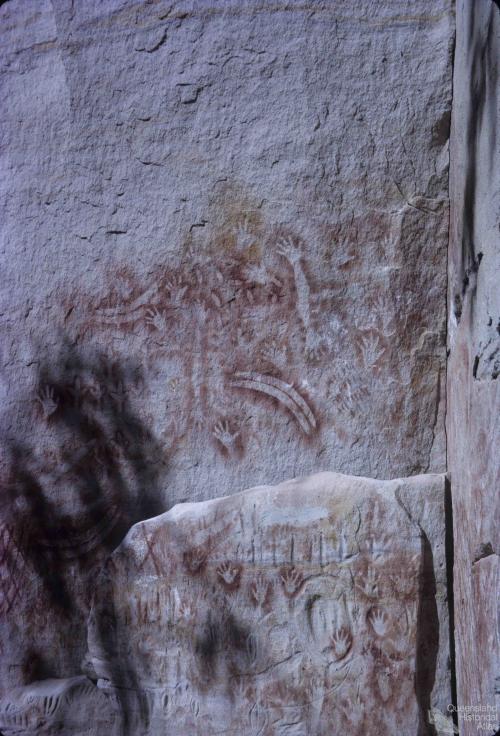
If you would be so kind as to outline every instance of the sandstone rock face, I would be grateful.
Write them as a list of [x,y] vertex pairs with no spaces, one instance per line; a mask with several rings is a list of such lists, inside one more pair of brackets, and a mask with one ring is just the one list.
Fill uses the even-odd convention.
[[357,0],[265,3],[260,0],[143,0],[11,0],[0,7],[2,114],[2,143],[0,151],[2,288],[0,292],[2,434],[7,441],[1,515],[6,533],[0,538],[0,587],[7,594],[0,606],[0,689],[24,685],[44,677],[67,677],[78,671],[85,645],[84,626],[92,580],[103,559],[133,521],[154,516],[180,501],[201,501],[247,487],[326,469],[385,478],[445,470],[444,398],[446,253],[448,224],[448,137],[454,21],[452,0],[371,2]]
[[[451,215],[449,277],[449,322],[448,415],[449,467],[453,492],[453,508],[455,547],[454,584],[456,607],[456,641],[458,706],[489,707],[496,715],[496,722],[480,721],[483,733],[493,734],[500,726],[500,669],[498,619],[500,588],[498,569],[500,549],[500,463],[499,459],[500,435],[500,239],[499,231],[500,153],[498,142],[498,123],[500,116],[498,85],[500,50],[500,8],[493,2],[461,1],[457,7],[457,36],[451,181],[452,210]],[[464,719],[460,723],[462,735],[469,736],[478,732],[478,721]]]
[[444,476],[424,476],[385,482],[325,473],[271,487],[259,487],[230,497],[197,504],[181,504],[165,514],[134,526],[108,563],[99,581],[89,624],[89,670],[114,703],[120,727],[130,734],[257,734],[288,734],[324,736],[334,734],[426,734],[429,707],[445,708],[449,702],[448,637],[444,548]]
[[[13,0],[2,7],[2,86],[5,100],[2,167],[8,186],[1,216],[5,267],[1,306],[5,373],[4,426],[9,436],[25,438],[34,430],[41,460],[51,466],[56,449],[51,433],[65,398],[54,390],[52,373],[68,359],[60,348],[62,334],[83,353],[97,344],[118,367],[132,356],[143,368],[142,380],[116,381],[115,394],[126,391],[149,429],[158,436],[168,467],[169,488],[179,489],[180,499],[164,490],[164,508],[180,500],[201,500],[220,495],[231,478],[231,487],[274,481],[324,468],[384,478],[444,469],[443,397],[448,153],[453,27],[452,0],[415,0],[410,13],[404,0],[375,7],[358,1],[272,4],[236,0],[138,3],[110,0],[79,3]],[[95,390],[74,371],[75,392]],[[80,439],[66,437],[65,450],[82,449]],[[183,488],[198,488],[199,499],[185,499]]]
[[109,702],[103,693],[98,691],[92,682],[82,675],[62,680],[50,679],[11,690],[0,702],[0,729],[3,736],[20,736],[24,734],[35,734],[46,736],[56,736],[56,734],[67,734],[73,736],[88,736],[96,734],[104,734],[113,717]]

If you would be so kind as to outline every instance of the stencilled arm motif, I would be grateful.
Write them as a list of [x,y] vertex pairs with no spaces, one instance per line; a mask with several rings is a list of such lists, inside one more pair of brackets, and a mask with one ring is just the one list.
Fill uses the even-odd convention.
[[302,254],[299,248],[293,242],[292,238],[281,238],[278,243],[278,253],[285,258],[289,262],[293,269],[297,296],[297,309],[306,333],[306,339],[310,329],[310,290],[308,282],[301,264]]
[[301,263],[302,255],[300,248],[294,243],[292,238],[281,238],[278,242],[278,253],[286,259],[293,269],[297,298],[297,310],[303,325],[305,334],[305,349],[306,357],[312,360],[317,360],[322,356],[327,348],[326,342],[321,335],[316,332],[312,326],[311,303],[311,291],[303,268]]
[[[300,430],[308,436],[317,434],[320,426],[319,416],[307,397],[314,394],[305,363],[324,355],[325,340],[315,326],[324,320],[317,317],[311,302],[311,291],[303,258],[303,245],[296,237],[280,238],[278,245],[278,256],[270,249],[266,251],[267,237],[259,244],[259,231],[251,214],[241,219],[233,232],[233,252],[229,254],[214,244],[198,241],[196,247],[192,244],[182,258],[155,270],[154,282],[141,286],[133,275],[127,276],[118,297],[114,282],[104,304],[116,304],[117,297],[122,303],[112,307],[98,307],[89,328],[106,323],[124,330],[137,323],[129,333],[134,341],[144,341],[152,371],[155,376],[185,369],[186,378],[184,406],[177,412],[181,393],[170,396],[168,413],[185,415],[183,431],[202,430],[207,440],[214,438],[229,454],[236,450],[240,460],[245,453],[238,427],[221,424],[235,414],[224,378],[228,376],[232,385],[258,392],[274,399],[291,412]],[[287,305],[284,283],[291,284],[297,317],[292,330],[284,310]],[[245,346],[238,335],[242,326],[249,324]],[[257,437],[254,413],[247,437]],[[215,406],[213,398],[217,390],[223,394],[220,405]],[[283,337],[276,325],[286,324]]]
[[195,305],[194,312],[194,332],[192,360],[191,382],[193,394],[193,402],[192,413],[194,427],[200,429],[204,424],[204,411],[202,393],[202,386],[204,382],[204,347],[206,327],[209,313],[207,308],[201,300]]

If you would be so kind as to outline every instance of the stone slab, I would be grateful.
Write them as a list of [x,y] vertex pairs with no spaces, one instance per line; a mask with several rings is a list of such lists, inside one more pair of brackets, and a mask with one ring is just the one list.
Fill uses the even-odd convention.
[[325,736],[335,733],[407,736],[427,733],[429,707],[446,708],[449,702],[448,641],[443,535],[444,476],[424,476],[385,482],[325,473],[273,486],[263,487],[204,503],[179,505],[167,513],[134,526],[102,572],[89,622],[88,673],[114,701],[119,722],[128,734],[287,734]]

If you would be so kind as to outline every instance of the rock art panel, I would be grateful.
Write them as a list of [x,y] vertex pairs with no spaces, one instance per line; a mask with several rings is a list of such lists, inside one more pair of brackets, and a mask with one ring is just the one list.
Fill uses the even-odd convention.
[[[391,466],[386,447],[394,446],[393,456],[405,457],[413,441],[413,431],[433,403],[440,407],[443,359],[441,339],[422,312],[414,288],[383,282],[378,277],[348,286],[349,276],[340,269],[334,245],[316,222],[299,229],[260,215],[233,225],[224,221],[224,212],[214,212],[215,222],[194,243],[188,238],[180,247],[180,255],[167,258],[171,262],[155,268],[153,277],[146,279],[128,269],[109,276],[110,290],[100,299],[84,293],[66,295],[65,302],[75,305],[66,329],[80,341],[125,343],[145,362],[145,384],[136,398],[141,413],[148,411],[171,459],[171,472],[188,481],[193,473],[187,460],[194,446],[205,449],[201,462],[207,483],[204,495],[214,496],[219,477],[240,477],[243,483],[255,478],[254,454],[264,452],[263,465],[268,468],[271,456],[278,457],[284,475],[287,462],[312,470],[317,454],[337,457],[345,468],[352,449],[362,442],[369,454],[380,439],[379,421],[388,437],[379,459],[365,469],[376,476]],[[390,260],[391,240],[400,236],[383,229],[395,227],[393,222],[374,224],[359,219],[355,224],[338,224],[336,237],[349,241],[355,227],[357,239],[376,237],[377,243],[368,242],[356,259],[360,269],[370,271],[369,261],[380,248],[383,259]],[[437,239],[444,245],[447,224],[446,202],[439,202],[430,214],[404,212],[399,216],[406,228],[434,234],[423,248],[431,247],[437,272],[442,271],[444,250],[434,253]],[[424,442],[426,459],[417,461],[418,470],[426,469],[433,463],[431,452],[436,436],[430,431]],[[412,427],[405,425],[404,414],[411,403]],[[409,322],[416,328],[411,339],[405,327]],[[351,319],[355,308],[367,313]],[[232,199],[235,193],[228,189],[222,197]]]
[[135,521],[159,513],[158,490],[163,462],[161,446],[132,410],[126,396],[128,386],[134,387],[140,383],[140,376],[101,359],[83,362],[75,353],[70,361],[67,351],[58,372],[42,372],[36,404],[44,429],[45,448],[30,452],[26,443],[13,444],[8,450],[9,472],[1,475],[0,514],[0,692],[47,678],[67,678],[79,672],[86,645],[85,627],[95,576],[107,557]]
[[[84,352],[99,347],[117,364],[131,356],[144,363],[144,383],[130,398],[168,455],[171,488],[198,488],[199,500],[217,496],[228,482],[239,488],[330,468],[381,478],[444,470],[445,279],[448,220],[448,127],[451,99],[452,0],[415,0],[411,15],[404,0],[375,7],[355,1],[273,4],[235,0],[156,2],[91,1],[69,7],[63,2],[10,0],[0,10],[3,37],[0,76],[5,104],[5,139],[0,162],[10,187],[0,217],[6,250],[5,288],[0,296],[0,325],[5,336],[3,429],[8,438],[36,435],[42,460],[52,453],[48,427],[58,420],[56,387],[39,379],[38,365],[59,360],[62,335]],[[173,501],[164,494],[163,509]]]
[[87,736],[91,734],[103,734],[113,719],[113,713],[106,696],[96,688],[94,684],[83,675],[66,679],[50,679],[14,689],[0,700],[0,729],[3,736],[19,736],[33,734],[42,734],[46,736],[56,736],[56,734],[67,734],[73,736]]
[[[0,229],[2,270],[0,296],[0,447],[1,520],[10,531],[0,538],[0,570],[16,575],[14,583],[0,580],[7,596],[0,606],[0,688],[9,689],[46,677],[65,678],[78,670],[85,646],[84,623],[96,568],[134,520],[149,518],[182,501],[202,501],[252,486],[328,469],[383,479],[445,470],[444,391],[448,201],[448,143],[454,26],[454,0],[424,0],[380,2],[210,0],[12,0],[0,4],[0,86],[4,103],[0,157]],[[478,371],[482,376],[490,350],[486,339]]]
[[161,516],[135,525],[107,563],[98,583],[89,622],[87,671],[115,706],[116,726],[131,734],[221,734],[302,734],[425,734],[430,706],[445,708],[449,697],[447,664],[448,646],[444,552],[438,535],[443,533],[444,476],[429,476],[385,482],[325,473],[275,486],[260,487],[225,498],[197,504],[181,504]]

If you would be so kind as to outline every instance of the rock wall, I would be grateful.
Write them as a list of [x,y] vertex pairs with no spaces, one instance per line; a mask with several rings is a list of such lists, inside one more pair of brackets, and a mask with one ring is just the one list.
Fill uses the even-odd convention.
[[383,478],[446,470],[444,404],[449,130],[454,22],[452,0],[374,3],[356,0],[273,3],[250,0],[135,2],[128,0],[11,0],[1,6],[2,204],[1,372],[4,493],[0,542],[2,647],[22,637],[23,648],[0,674],[5,687],[74,674],[85,652],[85,623],[96,570],[133,522],[162,512],[177,502],[205,500],[253,485],[327,469]]
[[448,628],[444,526],[445,476],[420,476],[405,480],[381,481],[324,473],[270,487],[261,487],[210,502],[180,505],[163,515],[136,525],[110,559],[99,581],[89,624],[89,673],[115,701],[115,712],[126,734],[219,734],[221,721],[228,736],[291,734],[327,736],[333,733],[410,735],[428,733],[428,710],[432,706],[445,710],[450,700]]
[[[119,405],[127,397],[160,443],[167,469],[161,503],[220,495],[229,477],[236,487],[272,481],[325,467],[382,478],[444,468],[443,393],[448,176],[448,131],[451,97],[452,2],[414,2],[410,16],[404,1],[374,8],[353,1],[280,4],[224,2],[136,3],[113,0],[80,3],[13,1],[2,6],[4,115],[3,168],[7,184],[2,213],[5,266],[2,311],[4,339],[4,427],[9,437],[35,435],[42,462],[57,466],[50,435],[66,400],[51,374],[64,368],[71,348],[87,357],[91,347],[104,351],[115,371],[133,360],[141,370],[109,387]],[[67,379],[77,398],[100,390],[74,366]]]
[[[448,458],[452,487],[455,548],[454,581],[458,702],[460,706],[489,706],[496,717],[496,722],[488,724],[483,716],[483,733],[493,733],[500,725],[500,650],[498,624],[499,585],[500,469],[498,450],[500,443],[500,264],[499,200],[500,190],[500,151],[498,133],[500,114],[499,79],[500,47],[500,6],[491,0],[472,2],[462,0],[457,5],[457,40],[455,60],[450,192],[452,206],[450,236],[449,284],[448,447]],[[476,735],[478,723],[461,718],[460,726],[463,736]]]
[[74,736],[157,736],[161,734],[201,736],[220,734],[251,736],[329,736],[333,733],[410,736],[429,734],[429,709],[443,713],[450,701],[447,590],[445,554],[445,476],[431,474],[391,482],[326,473],[273,486],[263,486],[208,502],[180,504],[167,513],[134,526],[106,564],[98,580],[88,628],[88,652],[85,669],[90,679],[51,680],[12,690],[0,702],[0,728],[5,735],[70,733]]

